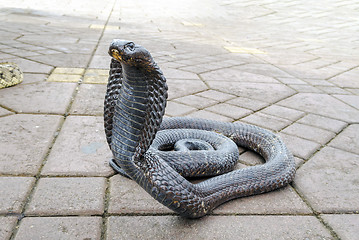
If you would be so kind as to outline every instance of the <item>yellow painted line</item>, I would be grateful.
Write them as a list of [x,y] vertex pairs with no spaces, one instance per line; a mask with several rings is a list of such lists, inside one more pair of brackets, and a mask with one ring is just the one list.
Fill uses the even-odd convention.
[[238,53],[255,54],[267,54],[267,53],[258,49],[254,48],[239,47],[225,46],[223,47],[230,52],[234,53]]

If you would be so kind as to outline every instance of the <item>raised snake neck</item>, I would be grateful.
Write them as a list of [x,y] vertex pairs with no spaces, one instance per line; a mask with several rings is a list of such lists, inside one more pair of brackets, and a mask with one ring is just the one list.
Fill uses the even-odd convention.
[[[169,118],[162,121],[166,104],[167,92],[166,80],[161,71],[153,60],[149,52],[144,48],[131,42],[122,40],[114,40],[111,44],[109,53],[113,57],[111,65],[109,81],[105,101],[105,128],[107,139],[114,156],[114,161],[128,176],[134,180],[158,201],[183,216],[193,218],[201,217],[222,203],[235,198],[257,194],[273,190],[284,186],[291,182],[295,173],[295,164],[292,156],[280,138],[267,130],[250,125],[242,124],[225,123],[201,119],[177,118]],[[255,151],[262,155],[267,162],[264,164],[237,170],[215,177],[197,184],[192,184],[174,170],[166,161],[155,154],[149,149],[159,129],[182,129],[180,128],[199,129],[218,132],[231,138],[238,146],[242,146]]]

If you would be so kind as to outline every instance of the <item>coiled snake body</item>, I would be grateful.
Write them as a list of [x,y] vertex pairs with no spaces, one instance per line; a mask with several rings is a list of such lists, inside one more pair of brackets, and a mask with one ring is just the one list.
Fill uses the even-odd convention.
[[[167,96],[167,86],[165,77],[146,49],[141,46],[129,41],[119,40],[113,40],[108,53],[112,56],[110,74],[105,101],[104,117],[106,138],[115,158],[111,163],[115,169],[134,180],[158,201],[183,216],[191,218],[200,218],[222,203],[235,198],[268,192],[286,185],[293,180],[295,172],[295,164],[292,156],[280,138],[271,132],[255,126],[241,123],[226,123],[202,119],[180,118],[163,118]],[[267,162],[263,164],[232,171],[238,152],[233,149],[233,145],[225,143],[220,145],[227,140],[226,136],[231,139],[238,145],[252,150],[259,153]],[[193,145],[196,150],[198,145],[206,145],[203,141],[214,138],[214,135],[220,135],[220,139],[209,143],[208,151],[202,151],[182,152],[173,158],[170,151],[158,151],[170,149],[178,138],[196,138],[204,133],[201,142],[189,140],[186,144]],[[190,176],[202,176],[222,174],[196,184],[190,182],[184,178]],[[222,157],[214,156],[210,155],[217,149],[224,152]],[[200,129],[200,133],[192,129]]]

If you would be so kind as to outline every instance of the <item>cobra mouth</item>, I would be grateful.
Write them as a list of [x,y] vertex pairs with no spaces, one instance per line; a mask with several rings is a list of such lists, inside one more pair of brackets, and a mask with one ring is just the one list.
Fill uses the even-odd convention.
[[109,52],[110,55],[114,58],[119,61],[122,61],[123,59],[120,53],[117,49],[111,49]]

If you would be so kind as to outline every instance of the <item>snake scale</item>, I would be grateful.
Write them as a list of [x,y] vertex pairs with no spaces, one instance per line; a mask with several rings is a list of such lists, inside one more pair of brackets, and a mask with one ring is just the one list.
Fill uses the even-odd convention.
[[0,89],[3,88],[9,87],[17,84],[23,81],[23,74],[19,67],[14,63],[7,62],[3,62],[1,63],[0,64]]
[[[180,117],[174,118],[163,118],[166,105],[168,89],[164,75],[147,50],[143,47],[130,41],[116,39],[110,44],[109,53],[112,57],[104,109],[104,120],[106,137],[114,158],[110,163],[114,169],[134,180],[154,198],[161,203],[184,217],[197,218],[204,216],[219,205],[231,199],[263,193],[285,186],[293,180],[295,173],[295,165],[293,157],[279,137],[270,131],[249,124],[237,123],[227,123],[210,120]],[[220,145],[228,139],[234,140],[236,149],[238,145],[259,153],[264,159],[266,163],[231,171],[238,155],[231,144]],[[175,156],[170,155],[177,152],[171,150],[175,141],[182,138],[190,138],[184,145],[189,145],[189,149],[198,151],[181,151]],[[218,175],[195,184],[189,181],[184,177]],[[223,157],[219,156],[211,157],[216,150],[224,151]],[[214,134],[219,136],[220,140],[207,143],[202,143],[215,138]],[[190,139],[201,138],[198,142]],[[196,153],[200,155],[191,155]]]

